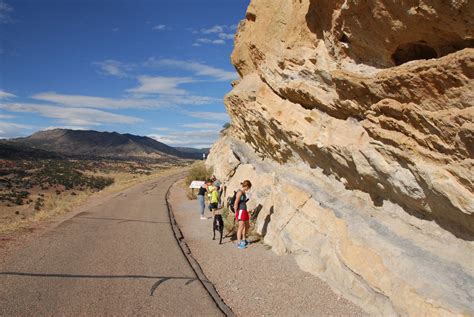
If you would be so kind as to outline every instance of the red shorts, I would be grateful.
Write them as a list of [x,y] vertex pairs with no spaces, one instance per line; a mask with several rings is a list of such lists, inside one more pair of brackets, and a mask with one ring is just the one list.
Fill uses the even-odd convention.
[[236,213],[236,220],[241,221],[248,221],[250,219],[249,214],[247,210],[238,210]]

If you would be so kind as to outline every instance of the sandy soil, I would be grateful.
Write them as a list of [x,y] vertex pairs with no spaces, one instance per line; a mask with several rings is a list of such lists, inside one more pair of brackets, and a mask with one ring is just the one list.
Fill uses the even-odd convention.
[[178,182],[171,188],[170,199],[177,222],[192,253],[201,266],[205,274],[214,285],[217,291],[224,301],[234,312],[238,316],[359,316],[366,315],[360,308],[339,295],[335,294],[325,282],[308,273],[301,271],[291,256],[278,256],[262,243],[253,243],[245,250],[237,249],[235,242],[225,237],[222,245],[218,245],[218,240],[212,241],[212,221],[211,214],[207,212],[208,220],[199,220],[198,201],[190,201],[186,196],[186,192],[182,182]]

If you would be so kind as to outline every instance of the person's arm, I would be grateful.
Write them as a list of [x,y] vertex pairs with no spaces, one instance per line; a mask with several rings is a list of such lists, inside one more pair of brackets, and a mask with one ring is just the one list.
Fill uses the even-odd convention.
[[236,213],[238,211],[238,207],[240,202],[240,199],[242,195],[242,192],[240,191],[238,191],[236,195],[236,198],[234,204],[234,209]]

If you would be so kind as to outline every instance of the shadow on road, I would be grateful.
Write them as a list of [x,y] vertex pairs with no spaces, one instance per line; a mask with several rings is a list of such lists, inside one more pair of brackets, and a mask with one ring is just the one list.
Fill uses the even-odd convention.
[[[151,279],[155,280],[158,279],[158,281],[153,284],[150,290],[150,296],[153,296],[155,291],[160,285],[169,280],[186,280],[185,285],[188,285],[195,281],[199,281],[198,277],[164,276],[142,275],[98,275],[76,274],[65,274],[43,273],[19,272],[0,272],[0,276],[11,276],[28,277],[51,278],[81,279]],[[211,283],[207,280],[200,280],[204,283]]]

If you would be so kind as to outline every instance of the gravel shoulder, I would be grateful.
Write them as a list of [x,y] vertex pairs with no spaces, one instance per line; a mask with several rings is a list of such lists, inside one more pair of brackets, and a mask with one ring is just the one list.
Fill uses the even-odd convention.
[[254,243],[244,250],[237,249],[235,242],[226,237],[220,246],[217,240],[212,240],[212,215],[207,211],[208,220],[200,220],[197,201],[188,200],[182,181],[173,184],[170,192],[169,201],[172,206],[176,220],[183,234],[184,238],[194,257],[199,263],[208,279],[213,283],[217,291],[224,301],[233,311],[238,316],[361,316],[365,315],[362,309],[332,291],[326,283],[314,276],[299,269],[295,261],[290,255],[278,256],[262,243]]

